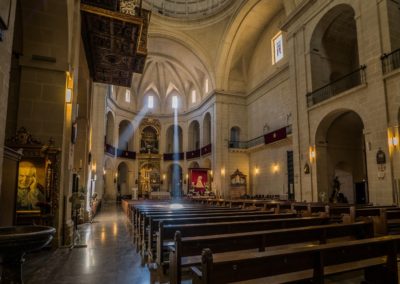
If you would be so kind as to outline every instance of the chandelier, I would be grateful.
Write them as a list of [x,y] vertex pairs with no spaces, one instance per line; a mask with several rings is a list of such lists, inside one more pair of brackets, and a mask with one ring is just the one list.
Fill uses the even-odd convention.
[[149,10],[143,9],[141,0],[81,0],[81,11],[82,25],[81,32],[91,77],[95,83],[96,82],[127,87],[131,87],[132,73],[142,73],[147,55],[147,36],[151,13]]

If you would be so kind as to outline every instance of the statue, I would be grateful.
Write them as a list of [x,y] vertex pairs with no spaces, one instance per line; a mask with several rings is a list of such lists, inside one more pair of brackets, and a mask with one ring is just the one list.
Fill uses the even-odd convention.
[[338,177],[336,175],[333,180],[333,191],[329,201],[333,203],[346,203],[348,202],[346,197],[345,197],[343,193],[340,192],[340,188],[341,184]]

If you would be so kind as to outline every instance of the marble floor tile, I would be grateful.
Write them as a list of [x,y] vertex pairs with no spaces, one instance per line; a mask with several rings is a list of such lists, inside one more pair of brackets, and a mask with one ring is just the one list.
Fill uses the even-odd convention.
[[93,223],[83,224],[79,226],[81,236],[87,245],[87,248],[60,249],[53,251],[43,251],[27,255],[23,270],[23,277],[26,284],[56,284],[79,283],[85,284],[128,283],[136,284],[158,283],[162,282],[157,277],[152,281],[150,281],[150,272],[147,266],[142,264],[141,256],[137,254],[132,240],[131,233],[132,228],[120,207],[113,204],[105,204]]

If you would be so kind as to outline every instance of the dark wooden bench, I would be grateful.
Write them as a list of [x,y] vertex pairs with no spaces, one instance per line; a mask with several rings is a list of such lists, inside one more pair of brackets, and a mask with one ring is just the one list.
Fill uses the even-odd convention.
[[[256,212],[252,213],[239,213],[232,215],[210,216],[187,217],[179,218],[174,217],[165,219],[156,219],[152,220],[153,227],[149,228],[148,233],[147,243],[145,246],[147,250],[149,256],[155,256],[156,248],[155,236],[156,236],[159,229],[159,224],[162,222],[164,226],[172,224],[176,225],[181,224],[189,224],[212,223],[216,223],[237,221],[268,220],[275,219],[294,218],[297,216],[292,213],[277,214],[273,214],[273,212]],[[153,257],[149,258],[153,260]]]
[[291,248],[264,252],[225,254],[214,254],[208,249],[203,249],[201,260],[201,267],[192,267],[194,284],[220,284],[262,278],[263,283],[284,283],[312,279],[312,283],[324,283],[324,277],[327,275],[361,269],[366,269],[365,277],[368,283],[377,283],[398,284],[397,254],[400,246],[400,236],[385,236],[374,238],[325,244],[298,248]]
[[244,232],[254,231],[258,231],[288,228],[308,226],[328,224],[330,218],[324,217],[306,217],[302,218],[294,218],[262,220],[235,221],[231,222],[204,223],[196,224],[173,224],[165,225],[160,221],[159,227],[159,231],[157,235],[156,260],[159,265],[164,264],[164,252],[168,252],[169,246],[174,243],[173,239],[176,231],[180,231],[183,236],[187,237],[224,234]]
[[171,284],[180,283],[181,279],[181,267],[186,267],[201,264],[201,253],[203,248],[208,248],[215,253],[253,249],[257,249],[264,252],[266,247],[303,243],[318,242],[322,245],[328,241],[346,238],[351,239],[361,239],[373,237],[373,225],[372,221],[366,221],[349,224],[336,224],[272,230],[229,234],[203,236],[195,237],[182,237],[179,231],[175,232],[174,246],[170,247],[169,260],[169,275]]
[[257,210],[251,210],[233,209],[227,208],[227,210],[212,210],[206,209],[200,210],[174,211],[176,212],[169,211],[159,212],[149,211],[142,214],[138,226],[136,230],[138,237],[138,245],[146,249],[148,243],[152,243],[153,239],[153,235],[158,228],[159,219],[163,219],[192,218],[199,217],[222,216],[229,216],[241,214],[248,214],[252,213],[254,214]]
[[[143,234],[147,229],[147,236],[143,239],[147,240],[146,247],[149,248],[153,242],[155,234],[158,230],[159,222],[164,219],[164,224],[177,223],[198,223],[218,221],[224,217],[239,216],[250,216],[271,215],[275,212],[259,211],[255,210],[239,209],[232,209],[232,211],[216,212],[187,213],[185,214],[153,214],[146,216],[149,219],[144,224],[145,227],[147,222],[148,228],[140,228],[143,230]],[[227,221],[230,219],[228,217]]]
[[136,243],[141,245],[144,235],[145,230],[143,229],[147,227],[146,220],[146,216],[150,214],[172,214],[176,215],[181,214],[190,214],[203,213],[234,212],[239,211],[236,209],[222,208],[202,207],[200,208],[187,208],[178,210],[164,209],[151,210],[145,208],[137,210],[137,212],[133,215],[134,217],[133,224],[135,236],[134,238]]

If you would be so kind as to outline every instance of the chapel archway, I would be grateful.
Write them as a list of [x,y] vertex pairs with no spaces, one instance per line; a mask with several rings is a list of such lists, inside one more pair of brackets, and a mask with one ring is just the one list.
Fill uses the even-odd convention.
[[348,110],[340,110],[329,113],[319,124],[316,135],[316,154],[317,178],[318,192],[319,200],[327,202],[332,195],[334,178],[338,177],[341,187],[341,191],[349,203],[354,203],[363,204],[368,202],[367,176],[364,135],[363,134],[364,125],[362,120],[356,112]]

